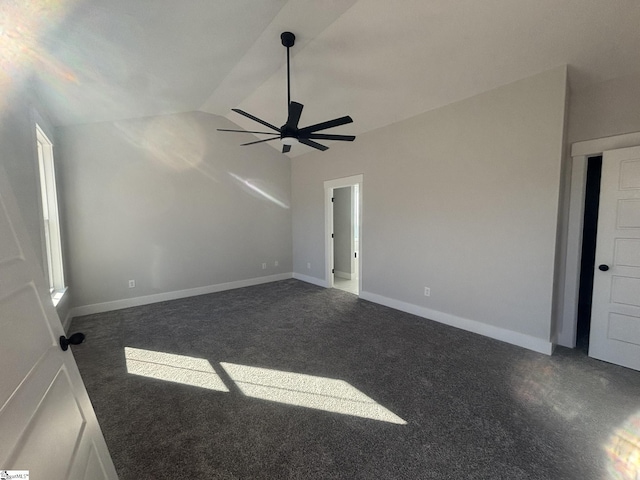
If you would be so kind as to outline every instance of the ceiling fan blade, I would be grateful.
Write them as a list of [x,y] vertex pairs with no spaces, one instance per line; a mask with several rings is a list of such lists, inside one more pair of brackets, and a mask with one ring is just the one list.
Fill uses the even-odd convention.
[[353,141],[356,137],[353,135],[346,135],[324,134],[312,133],[303,136],[303,138],[314,139],[335,140],[340,141]]
[[250,131],[244,130],[224,129],[217,129],[217,131],[230,132],[248,133],[257,134],[275,135],[279,135],[279,133],[273,132],[268,132]]
[[290,152],[291,148],[291,145],[285,145],[287,144],[283,145],[282,153],[286,153]]
[[297,102],[290,102],[289,106],[288,117],[286,124],[289,127],[293,128],[297,128],[301,115],[304,105]]
[[233,109],[231,110],[253,120],[266,126],[280,133],[280,129],[271,124],[252,115],[239,109]]
[[304,144],[322,151],[324,151],[328,149],[328,147],[308,139],[304,138],[299,138],[299,142]]
[[279,139],[279,137],[275,137],[267,139],[261,140],[260,140],[247,143],[241,144],[241,146],[253,145],[254,144],[261,143],[274,140],[277,139]]
[[299,129],[299,134],[306,134],[338,126],[354,122],[350,116],[345,116],[339,118],[309,126]]

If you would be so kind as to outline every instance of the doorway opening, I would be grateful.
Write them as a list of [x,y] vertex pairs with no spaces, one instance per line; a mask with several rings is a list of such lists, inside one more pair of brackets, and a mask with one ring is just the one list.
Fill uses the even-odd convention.
[[361,226],[362,210],[362,175],[354,176],[325,182],[325,221],[325,250],[327,287],[336,288],[357,295],[361,293],[362,279],[362,230]]
[[576,337],[576,347],[588,354],[591,315],[595,262],[598,218],[601,174],[602,168],[602,155],[588,157],[587,163],[586,184],[584,210],[582,250],[581,258]]
[[333,189],[333,250],[334,254],[332,272],[333,270],[333,286],[338,289],[359,295],[358,283],[358,255],[359,233],[357,224],[359,203],[358,199],[359,193],[358,184],[350,186]]
[[[616,253],[614,246],[608,245],[609,253],[603,255],[601,269],[599,263],[583,259],[583,234],[589,235],[589,231],[584,228],[586,210],[597,212],[599,224],[603,222],[603,207],[608,204],[606,213],[611,216],[616,209],[615,203],[609,203],[608,193],[602,193],[613,189],[617,177],[619,182],[621,177],[609,169],[611,160],[620,168],[631,165],[637,169],[640,156],[640,132],[635,132],[573,143],[571,147],[571,176],[569,208],[567,226],[564,295],[561,317],[562,321],[558,322],[556,334],[557,344],[571,348],[576,348],[578,336],[582,337],[581,344],[587,346],[585,332],[588,331],[588,356],[621,365],[629,364],[623,352],[640,343],[622,341],[618,347],[612,349],[607,326],[603,320],[611,316],[601,312],[595,317],[591,315],[593,308],[602,307],[610,295],[604,295],[605,289],[598,289],[599,284],[607,290],[613,286],[612,272],[606,274],[607,265]],[[588,161],[595,157],[602,157],[601,181],[600,192],[592,197],[598,198],[598,204],[590,206],[586,201]],[[600,245],[605,237],[610,244],[612,239],[601,229],[597,232],[598,240],[596,246],[598,258]],[[638,204],[631,202],[631,207],[636,219]],[[628,191],[632,193],[637,189],[624,189],[619,191]],[[609,221],[607,225],[617,225],[616,221]],[[591,230],[592,237],[596,235],[594,226]],[[631,234],[638,229],[634,228],[627,231]],[[586,307],[585,302],[591,302],[591,308]],[[628,329],[623,324],[624,336]],[[580,335],[577,334],[580,317]],[[625,251],[637,252],[637,248]],[[581,312],[579,317],[578,312],[579,304]],[[640,357],[634,352],[635,359]],[[604,352],[598,350],[601,346]]]

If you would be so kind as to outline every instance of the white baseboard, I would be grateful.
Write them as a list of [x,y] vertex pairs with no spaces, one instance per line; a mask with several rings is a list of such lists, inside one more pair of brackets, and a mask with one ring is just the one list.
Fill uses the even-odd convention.
[[344,279],[351,280],[353,275],[347,272],[344,272],[336,270],[335,269],[334,275],[337,277]]
[[78,316],[88,315],[148,304],[206,294],[278,281],[292,278],[292,273],[286,273],[266,276],[237,281],[205,286],[138,297],[82,306],[74,307],[69,313],[68,317],[71,318]]
[[[369,301],[458,328],[499,340],[544,354],[550,355],[553,351],[554,346],[552,342],[480,322],[456,316],[364,291],[359,294],[361,299]],[[328,282],[318,278],[296,273],[279,274],[213,285],[107,302],[76,307],[70,309],[63,322],[63,326],[66,332],[73,317],[87,315],[182,298],[268,283],[293,278],[322,287],[328,288]]]
[[297,273],[293,273],[293,278],[299,280],[316,285],[321,287],[328,288],[329,288],[328,282],[324,280],[318,278],[305,275]]
[[493,326],[480,322],[460,317],[404,302],[368,292],[362,291],[360,294],[360,298],[441,323],[485,336],[515,345],[544,354],[551,355],[554,347],[553,343],[536,337]]
[[71,323],[72,317],[73,319],[73,307],[71,310],[70,308],[62,322],[63,329],[66,335],[69,333],[68,329]]

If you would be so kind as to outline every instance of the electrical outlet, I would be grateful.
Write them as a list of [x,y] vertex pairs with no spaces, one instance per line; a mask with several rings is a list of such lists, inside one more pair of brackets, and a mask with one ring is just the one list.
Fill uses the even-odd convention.
[[135,281],[135,280],[131,279],[133,280],[129,280],[128,284],[129,288],[134,288],[136,286]]
[[425,296],[429,297],[430,295],[430,289],[429,287],[425,287],[424,290],[424,296]]
[[311,269],[311,263],[307,263],[307,269]]
[[266,269],[267,268],[267,264],[266,263],[262,263],[262,269]]
[[279,266],[279,262],[277,260],[274,262],[274,266],[277,267]]

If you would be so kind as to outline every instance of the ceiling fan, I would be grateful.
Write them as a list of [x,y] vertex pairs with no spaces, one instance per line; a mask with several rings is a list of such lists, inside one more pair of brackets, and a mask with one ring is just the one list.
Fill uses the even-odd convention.
[[353,141],[356,137],[352,135],[324,134],[315,132],[354,122],[350,116],[346,116],[302,128],[297,128],[303,108],[303,104],[291,101],[290,84],[290,59],[289,50],[295,43],[295,35],[290,32],[282,32],[281,37],[282,44],[287,50],[287,84],[288,106],[288,117],[286,123],[279,128],[240,109],[231,109],[234,111],[275,131],[275,132],[266,132],[228,129],[216,129],[220,131],[273,135],[274,137],[242,144],[241,146],[251,145],[274,140],[279,138],[283,145],[282,154],[290,151],[292,145],[301,143],[322,151],[330,148],[313,140],[324,140]]

